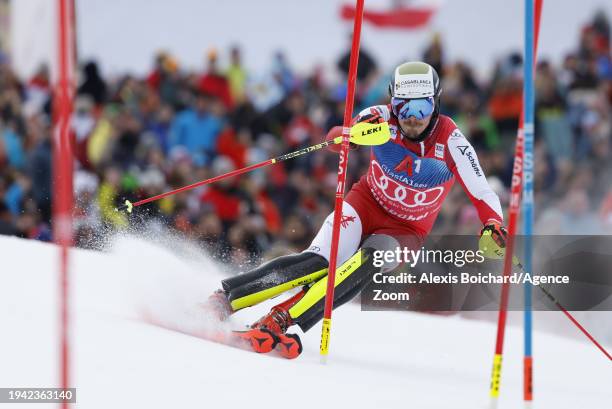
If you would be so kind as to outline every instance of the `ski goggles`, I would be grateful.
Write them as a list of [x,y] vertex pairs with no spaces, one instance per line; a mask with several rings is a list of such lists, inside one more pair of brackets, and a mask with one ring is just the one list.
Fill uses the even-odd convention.
[[419,98],[413,99],[408,99],[392,97],[391,100],[392,112],[401,120],[405,120],[412,116],[413,116],[418,120],[422,120],[431,115],[434,110],[434,97]]

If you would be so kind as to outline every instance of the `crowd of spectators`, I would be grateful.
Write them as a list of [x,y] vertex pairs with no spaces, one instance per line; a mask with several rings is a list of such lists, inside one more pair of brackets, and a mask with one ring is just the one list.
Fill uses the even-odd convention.
[[[98,248],[102,234],[148,223],[161,223],[200,243],[212,255],[224,261],[244,265],[268,257],[305,248],[332,209],[337,173],[337,155],[331,152],[311,154],[144,205],[131,216],[114,210],[124,199],[138,200],[322,141],[328,129],[342,122],[346,84],[329,82],[320,68],[307,75],[297,75],[282,52],[274,56],[271,71],[258,79],[243,64],[239,47],[230,49],[226,65],[217,50],[207,52],[205,69],[201,73],[184,71],[170,53],[158,53],[151,73],[143,79],[129,75],[104,79],[94,61],[82,66],[72,122],[75,163],[75,242],[77,246]],[[612,168],[610,140],[612,136],[612,62],[610,56],[610,28],[606,16],[598,13],[579,35],[579,43],[558,67],[543,59],[537,65],[536,88],[536,137],[535,150],[536,232],[544,234],[582,233],[593,234],[612,231]],[[25,83],[17,79],[6,60],[0,61],[0,233],[42,240],[51,240],[51,92],[48,70],[44,67]],[[506,209],[522,92],[522,55],[513,53],[497,62],[491,77],[484,79],[463,61],[447,62],[441,37],[436,35],[421,57],[439,70],[443,80],[442,113],[451,116],[476,148],[488,178]],[[433,233],[476,234],[480,226],[475,210],[457,185],[444,205]],[[356,109],[387,101],[386,89],[390,75],[362,48]],[[365,171],[370,151],[363,148],[350,153],[348,186]],[[338,72],[346,72],[347,56],[339,57]]]

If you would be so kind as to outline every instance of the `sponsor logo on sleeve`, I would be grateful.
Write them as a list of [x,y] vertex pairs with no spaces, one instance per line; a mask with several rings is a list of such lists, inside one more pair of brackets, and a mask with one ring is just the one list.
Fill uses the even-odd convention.
[[467,157],[475,174],[479,177],[481,177],[482,173],[479,166],[476,162],[476,159],[475,159],[473,150],[467,150],[471,147],[467,145],[458,145],[457,148],[461,153],[462,155]]
[[464,138],[464,136],[459,129],[456,129],[451,133],[450,138]]
[[349,224],[355,221],[356,217],[342,214],[340,223],[343,228],[347,228]]
[[467,150],[469,146],[465,145],[458,145],[457,148],[461,153],[463,155],[467,154],[466,153],[466,149]]

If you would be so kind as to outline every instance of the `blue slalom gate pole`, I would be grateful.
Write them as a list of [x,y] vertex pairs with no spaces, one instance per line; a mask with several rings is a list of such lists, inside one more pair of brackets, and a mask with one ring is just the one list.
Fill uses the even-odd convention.
[[[524,133],[523,206],[523,232],[525,237],[524,262],[526,273],[532,273],[532,245],[534,196],[533,190],[534,144],[534,8],[533,0],[525,0],[525,23],[524,46],[524,81],[523,85]],[[532,295],[530,283],[524,283],[524,397],[525,407],[530,407],[533,399],[533,371],[532,340]]]

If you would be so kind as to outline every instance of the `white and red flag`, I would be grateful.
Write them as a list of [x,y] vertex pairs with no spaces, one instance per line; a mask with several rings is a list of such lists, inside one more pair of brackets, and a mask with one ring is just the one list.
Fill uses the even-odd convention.
[[[410,29],[417,29],[422,28],[428,25],[439,6],[439,1],[433,1],[419,2],[400,0],[390,1],[386,7],[376,6],[365,7],[363,16],[363,20],[379,28]],[[355,6],[351,4],[345,4],[341,6],[340,15],[343,20],[353,20],[355,15]]]

